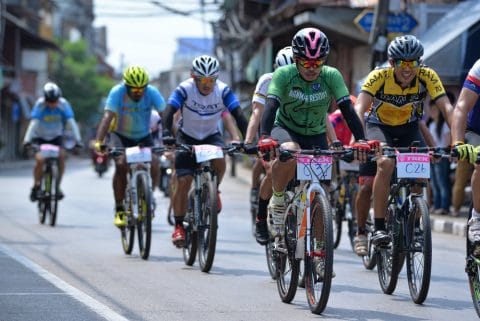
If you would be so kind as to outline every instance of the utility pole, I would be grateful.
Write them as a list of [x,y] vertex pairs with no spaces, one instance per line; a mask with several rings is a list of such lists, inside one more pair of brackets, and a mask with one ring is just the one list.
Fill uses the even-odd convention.
[[372,51],[370,66],[372,70],[387,59],[386,48],[387,50],[387,30],[389,7],[389,0],[379,0],[376,6],[374,14],[374,19],[369,39],[369,44],[371,45]]

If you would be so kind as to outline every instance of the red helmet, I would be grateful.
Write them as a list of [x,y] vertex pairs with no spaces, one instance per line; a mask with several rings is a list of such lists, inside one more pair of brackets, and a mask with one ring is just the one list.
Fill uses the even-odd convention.
[[325,34],[318,29],[314,28],[303,28],[295,34],[292,40],[292,47],[294,58],[309,59],[324,59],[328,56],[330,48],[329,44],[328,39]]

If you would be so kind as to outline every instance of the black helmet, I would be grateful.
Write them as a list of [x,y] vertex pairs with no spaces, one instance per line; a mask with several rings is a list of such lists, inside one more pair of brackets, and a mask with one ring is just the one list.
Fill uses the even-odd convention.
[[326,59],[329,53],[330,49],[329,43],[328,39],[325,34],[316,28],[303,28],[296,33],[292,40],[292,49],[294,58],[309,59]]
[[56,102],[61,96],[61,91],[59,87],[54,83],[53,82],[49,82],[44,85],[43,90],[45,101],[50,102]]
[[406,35],[397,37],[392,41],[388,47],[388,58],[396,60],[404,60],[408,61],[417,60],[423,56],[424,51],[423,46],[419,40],[415,36],[411,35]]

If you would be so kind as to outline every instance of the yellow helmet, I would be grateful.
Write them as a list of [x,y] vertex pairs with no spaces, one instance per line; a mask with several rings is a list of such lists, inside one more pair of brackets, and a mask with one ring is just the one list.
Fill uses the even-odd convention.
[[136,87],[143,87],[147,85],[149,81],[149,77],[145,69],[137,65],[132,65],[125,69],[124,73],[123,74],[123,79],[125,83],[127,86]]

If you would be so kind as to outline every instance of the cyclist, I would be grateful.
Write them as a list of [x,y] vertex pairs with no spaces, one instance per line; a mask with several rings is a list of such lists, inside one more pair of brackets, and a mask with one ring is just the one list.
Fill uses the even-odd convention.
[[[136,65],[131,65],[123,71],[123,82],[116,85],[111,89],[107,98],[103,117],[99,125],[96,136],[95,149],[101,151],[104,140],[110,127],[109,144],[114,147],[130,147],[140,145],[145,147],[154,146],[154,142],[150,132],[151,109],[155,109],[161,113],[165,107],[164,99],[158,90],[153,86],[148,84],[149,76],[143,67]],[[113,185],[115,204],[115,212],[114,225],[120,228],[126,226],[126,214],[124,203],[128,167],[124,156],[115,157],[115,170],[113,178]],[[158,185],[159,171],[158,158],[152,154],[151,174],[153,187]]]
[[[480,59],[475,62],[469,72],[465,80],[454,110],[452,119],[452,140],[454,148],[459,153],[459,159],[468,161],[475,166],[471,179],[473,208],[471,213],[471,217],[468,222],[469,227],[468,240],[476,245],[473,253],[476,257],[480,257],[480,169],[478,164],[476,164],[478,153],[480,150],[480,109],[475,106],[478,100],[480,93]],[[468,144],[463,143],[467,140]]]
[[[272,193],[271,178],[269,174],[266,175],[262,182],[260,182],[261,175],[265,172],[264,165],[264,163],[261,159],[257,158],[252,170],[252,175],[251,202],[256,202],[258,198],[258,207],[255,236],[257,241],[261,245],[265,245],[268,241],[268,233],[266,220],[268,203]],[[260,123],[264,108],[268,87],[274,73],[266,73],[260,77],[257,83],[252,100],[252,113],[248,125],[246,136],[244,142],[247,145],[252,144],[256,138],[259,129]],[[279,67],[294,63],[293,58],[293,53],[290,45],[279,50],[275,58],[274,70]],[[268,166],[266,162],[265,166]]]
[[[345,82],[340,72],[335,68],[325,65],[330,49],[329,43],[325,34],[316,28],[305,28],[298,31],[292,39],[292,49],[295,63],[275,70],[270,83],[261,124],[263,137],[262,144],[265,149],[273,149],[278,141],[282,148],[293,149],[318,147],[324,149],[328,148],[326,129],[328,118],[327,114],[331,101],[335,100],[357,141],[364,139],[364,135],[362,125],[353,109]],[[294,178],[296,162],[292,159],[282,163],[278,158],[273,160],[271,169],[273,193],[268,206],[269,223],[269,229],[271,236],[282,236],[284,231],[283,222],[285,207],[285,189],[289,181]],[[368,150],[368,144],[359,141],[355,146],[362,150]],[[267,141],[272,142],[267,146]]]
[[[371,71],[364,83],[357,99],[356,110],[360,119],[364,122],[363,116],[368,109],[371,109],[365,117],[366,134],[368,139],[378,141],[382,144],[392,146],[394,140],[398,138],[398,146],[409,146],[412,141],[420,141],[421,146],[425,146],[425,142],[421,132],[420,125],[425,97],[428,94],[442,112],[446,119],[449,120],[453,108],[445,92],[442,82],[434,70],[422,64],[423,46],[415,36],[407,35],[394,38],[388,47],[389,66]],[[374,176],[373,183],[374,232],[372,236],[372,242],[376,244],[388,242],[389,238],[385,231],[385,216],[388,196],[390,191],[390,182],[394,167],[394,161],[386,157],[379,157],[376,163],[376,175],[375,171],[375,163],[361,164],[360,176],[370,172],[370,176]],[[355,243],[355,249],[358,255],[367,255],[367,240],[364,227],[368,213],[357,206],[359,233]],[[369,208],[369,203],[363,207]],[[366,198],[363,202],[370,202]]]
[[[191,71],[191,78],[180,83],[168,99],[167,106],[163,119],[163,126],[164,130],[163,137],[165,145],[170,145],[175,141],[171,138],[173,117],[177,110],[181,110],[182,118],[176,136],[176,142],[193,145],[208,144],[219,146],[224,146],[223,138],[220,132],[218,124],[225,109],[229,110],[244,137],[247,126],[247,121],[242,113],[238,100],[227,84],[217,79],[219,74],[219,61],[215,58],[207,55],[203,55],[193,59]],[[175,219],[175,227],[172,236],[172,243],[179,248],[183,247],[185,239],[185,232],[183,228],[183,219],[186,213],[188,200],[188,192],[193,178],[194,160],[191,154],[184,151],[177,151],[175,157],[175,173],[177,185],[172,199]],[[225,170],[225,158],[212,160],[212,165],[218,176],[218,184],[221,183]],[[217,195],[217,211],[221,210],[221,203],[219,195]]]
[[[43,97],[38,98],[32,110],[31,119],[24,138],[23,144],[27,149],[32,143],[39,144],[49,144],[56,145],[62,148],[59,157],[59,175],[58,180],[60,184],[64,172],[65,164],[65,151],[63,148],[63,138],[65,127],[70,126],[73,132],[77,147],[81,147],[82,145],[80,132],[74,117],[74,113],[70,104],[62,95],[61,90],[58,85],[52,82],[47,82],[43,88]],[[33,170],[34,182],[30,195],[30,200],[33,202],[40,198],[40,186],[42,175],[44,161],[38,152],[35,156],[36,163]],[[58,198],[61,199],[65,196],[60,189],[58,193]]]

